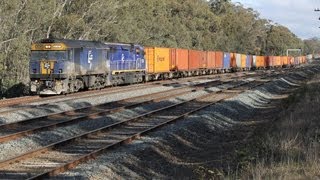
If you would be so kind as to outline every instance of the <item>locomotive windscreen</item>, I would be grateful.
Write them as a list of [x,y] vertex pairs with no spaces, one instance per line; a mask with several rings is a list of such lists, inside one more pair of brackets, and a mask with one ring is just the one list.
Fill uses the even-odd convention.
[[49,60],[56,60],[58,61],[63,60],[67,60],[67,51],[31,51],[31,61]]

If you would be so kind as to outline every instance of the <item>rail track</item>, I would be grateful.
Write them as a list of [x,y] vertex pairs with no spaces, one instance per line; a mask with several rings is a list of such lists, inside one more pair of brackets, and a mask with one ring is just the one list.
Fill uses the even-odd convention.
[[[231,79],[228,81],[213,81],[210,83],[201,83],[195,86],[182,87],[168,91],[141,96],[81,109],[43,117],[43,119],[32,119],[24,121],[0,126],[1,137],[0,142],[4,142],[31,134],[37,132],[62,126],[65,126],[87,120],[92,120],[110,113],[116,112],[146,104],[156,103],[173,98],[184,93],[191,93],[195,91],[204,90],[215,85],[226,83],[231,83],[232,86],[218,91],[206,91],[207,94],[188,100],[176,103],[170,103],[165,106],[119,122],[115,122],[100,128],[57,142],[48,145],[0,162],[0,178],[36,179],[43,178],[58,174],[74,167],[79,164],[97,156],[105,151],[129,142],[165,125],[185,117],[209,106],[225,100],[245,91],[269,82],[271,78],[277,78],[280,74],[271,74],[252,81],[235,81]],[[284,72],[289,73],[290,71]]]
[[[73,167],[80,163],[98,155],[106,150],[110,149],[131,141],[166,124],[176,121],[213,104],[223,101],[249,89],[256,87],[270,81],[271,80],[264,80],[260,81],[238,81],[231,87],[215,92],[208,91],[208,94],[189,100],[177,103],[169,104],[168,105],[120,122],[116,122],[101,128],[64,140],[49,145],[1,162],[0,163],[0,178],[29,178],[33,179],[42,178],[60,173]],[[164,98],[172,97],[173,95],[168,94],[164,97],[156,97],[152,102],[160,101]],[[176,92],[177,94],[181,94],[181,92]],[[52,162],[57,162],[53,164]]]
[[[110,94],[126,92],[133,90],[137,90],[146,88],[150,87],[163,86],[168,86],[191,81],[204,79],[207,78],[233,78],[233,79],[242,77],[246,76],[247,72],[241,72],[236,74],[219,74],[203,76],[191,77],[178,80],[180,81],[174,80],[166,80],[157,82],[153,82],[142,84],[137,84],[129,86],[122,86],[110,88],[106,88],[101,90],[96,90],[80,92],[74,94],[55,96],[49,97],[29,96],[17,98],[8,99],[4,100],[0,100],[0,108],[10,108],[6,109],[0,110],[0,114],[4,114],[9,113],[20,110],[24,110],[41,107],[45,106],[51,103],[46,101],[51,101],[55,103],[71,100],[75,100],[80,99],[106,95]],[[30,105],[25,103],[37,103],[40,102],[42,103],[38,105]],[[221,75],[225,75],[223,76],[221,77]]]
[[[94,106],[90,106],[83,108],[75,109],[59,113],[54,113],[39,117],[24,120],[12,123],[4,124],[0,125],[0,143],[1,143],[23,137],[30,134],[41,131],[53,129],[59,127],[77,123],[81,122],[93,117],[97,116],[101,116],[110,113],[118,112],[125,109],[132,108],[142,105],[169,98],[172,96],[190,92],[198,90],[202,90],[213,85],[220,85],[235,80],[231,77],[232,78],[224,80],[219,80],[196,84],[175,88],[171,90],[154,93],[135,97],[129,98],[122,100],[113,102],[109,102]],[[256,77],[260,76],[256,74],[254,75],[248,75],[244,77]]]
[[81,122],[94,117],[106,115],[106,114],[118,112],[125,109],[132,108],[150,103],[167,99],[184,93],[188,93],[199,90],[203,90],[208,86],[224,84],[230,81],[218,81],[214,81],[187,86],[177,88],[163,92],[159,92],[140,96],[129,98],[123,100],[101,104],[100,105],[77,109],[60,113],[56,113],[45,116],[34,118],[29,119],[22,121],[6,124],[0,125],[0,141],[1,143],[19,138],[35,132],[46,130]]
[[39,96],[26,96],[22,97],[12,98],[8,99],[0,100],[0,107],[8,107],[14,105],[20,104],[21,103],[34,101],[40,98]]
[[[7,107],[13,107],[27,103],[31,103],[40,102],[51,100],[56,100],[68,98],[75,100],[76,99],[87,97],[91,97],[94,95],[101,95],[105,93],[111,93],[128,91],[129,90],[141,86],[141,84],[137,84],[139,85],[124,86],[120,86],[111,88],[106,88],[98,90],[95,90],[80,92],[72,94],[55,96],[50,97],[30,96],[21,97],[8,99],[0,100],[0,108]],[[222,76],[234,76],[234,78],[238,77],[241,77],[241,75],[239,76],[239,74],[243,74],[248,73],[246,72],[238,72],[238,75],[237,73],[233,74],[216,74],[201,76],[199,76],[184,78],[184,81],[188,81],[191,80],[204,78],[209,77],[215,77],[219,78]],[[170,83],[171,80],[162,80],[164,81],[150,82],[143,84],[145,85],[150,85],[163,84]],[[266,71],[264,70],[258,70],[254,72],[256,72],[260,73]],[[0,115],[2,113],[7,113],[5,112],[0,111]],[[285,69],[280,69],[282,70],[286,70],[286,67]]]

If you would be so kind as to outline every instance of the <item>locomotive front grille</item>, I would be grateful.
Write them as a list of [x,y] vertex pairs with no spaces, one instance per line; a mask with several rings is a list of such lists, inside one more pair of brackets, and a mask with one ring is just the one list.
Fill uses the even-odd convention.
[[55,61],[42,61],[40,62],[41,70],[41,74],[52,74],[54,73],[54,69]]

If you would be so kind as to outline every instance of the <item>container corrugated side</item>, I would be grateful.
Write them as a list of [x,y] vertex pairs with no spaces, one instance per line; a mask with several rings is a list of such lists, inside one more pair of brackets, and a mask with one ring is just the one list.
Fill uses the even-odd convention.
[[246,68],[246,64],[247,56],[243,54],[241,54],[241,68]]
[[170,49],[168,48],[149,47],[146,47],[145,50],[145,56],[147,61],[148,73],[154,73],[169,72],[171,68],[170,67]]
[[274,65],[277,66],[282,66],[282,61],[280,60],[282,60],[280,56],[276,56],[275,58],[275,62]]
[[251,68],[252,64],[252,56],[250,55],[246,55],[246,68]]
[[252,66],[256,68],[257,66],[257,56],[252,56],[253,62],[252,61]]
[[180,71],[187,71],[189,68],[189,59],[188,61],[189,55],[189,51],[186,49],[176,49],[172,48],[171,50],[170,48],[170,64],[171,70]]
[[221,69],[223,68],[223,59],[224,53],[220,51],[216,51],[218,52],[215,52],[216,56],[216,68]]
[[215,69],[216,67],[216,53],[213,51],[208,51],[207,54],[207,68],[210,69]]
[[288,59],[288,57],[286,56],[281,56],[281,58],[282,64],[287,66],[289,64]]
[[231,62],[230,65],[231,63],[231,68],[237,68],[236,59],[236,53],[230,53],[231,58]]
[[224,54],[223,63],[223,68],[226,69],[230,69],[231,56],[230,53],[225,52]]
[[236,66],[237,68],[241,68],[241,54],[236,54]]
[[195,70],[200,69],[201,66],[200,65],[202,61],[201,57],[202,59],[201,51],[195,50],[189,50],[189,70]]

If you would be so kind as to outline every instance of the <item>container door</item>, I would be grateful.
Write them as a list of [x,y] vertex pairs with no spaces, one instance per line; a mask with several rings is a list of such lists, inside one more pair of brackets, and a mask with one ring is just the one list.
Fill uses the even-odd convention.
[[154,48],[145,48],[145,56],[147,63],[147,71],[150,73],[154,73],[154,57],[155,59],[154,54]]
[[177,50],[175,49],[170,49],[170,68],[171,68],[170,70],[174,71],[178,70],[177,63]]

